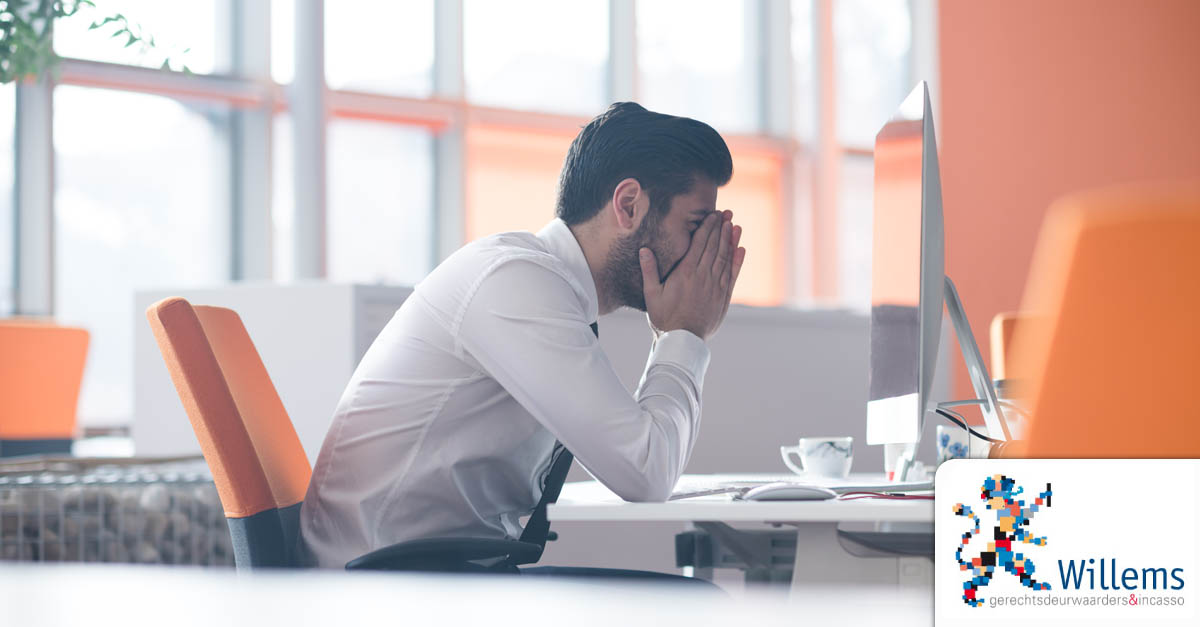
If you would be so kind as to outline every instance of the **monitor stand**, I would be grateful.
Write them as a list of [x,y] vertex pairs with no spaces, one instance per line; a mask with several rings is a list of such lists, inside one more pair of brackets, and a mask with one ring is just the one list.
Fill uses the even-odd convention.
[[[997,395],[972,331],[959,295],[952,281],[947,275],[944,279],[944,295],[946,308],[954,327],[957,339],[976,397],[980,402],[980,407],[988,432],[988,436],[994,439],[1008,441],[1013,438],[1003,412],[1000,408]],[[924,427],[924,414],[918,432],[918,442],[907,445],[896,463],[896,475],[900,481],[908,480],[908,472],[912,466]],[[936,403],[929,404],[936,408]]]
[[1013,438],[999,404],[996,392],[973,334],[960,298],[952,280],[947,276],[944,281],[945,303],[950,317],[953,323],[961,353],[977,398],[982,402],[980,406],[990,438],[1007,441]]

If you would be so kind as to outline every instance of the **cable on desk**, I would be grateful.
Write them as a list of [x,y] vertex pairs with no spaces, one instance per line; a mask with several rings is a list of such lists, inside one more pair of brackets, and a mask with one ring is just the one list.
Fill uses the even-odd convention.
[[[987,402],[983,399],[970,399],[964,400],[939,402],[936,407],[946,409],[963,406],[974,405],[983,405]],[[997,402],[1000,406],[1011,409],[1024,417],[1029,417],[1029,413],[1026,409],[1015,403],[1004,399],[998,399]]]
[[968,431],[969,434],[991,443],[1000,443],[1004,441],[998,440],[987,437],[976,431],[967,425],[965,418],[960,414],[951,410],[945,409],[938,407],[935,411],[960,427]]
[[838,500],[856,500],[866,498],[873,498],[899,500],[934,500],[934,495],[919,495],[896,493],[892,493],[869,491],[855,491],[851,492],[845,492],[838,496]]

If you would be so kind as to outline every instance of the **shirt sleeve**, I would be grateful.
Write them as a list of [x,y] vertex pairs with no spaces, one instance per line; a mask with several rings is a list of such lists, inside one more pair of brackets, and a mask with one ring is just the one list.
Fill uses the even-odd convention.
[[567,279],[548,268],[529,261],[509,261],[484,278],[465,309],[457,336],[460,346],[579,459],[598,480],[627,501],[664,501],[671,493],[690,456],[700,423],[702,382],[711,355],[704,341],[683,329],[662,334],[654,344],[635,394],[631,396],[619,379],[588,324],[582,301]]

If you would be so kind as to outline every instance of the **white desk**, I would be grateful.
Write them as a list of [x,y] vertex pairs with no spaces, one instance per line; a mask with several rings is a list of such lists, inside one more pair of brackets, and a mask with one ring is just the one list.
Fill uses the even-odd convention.
[[[933,501],[868,499],[837,501],[748,502],[732,500],[730,495],[705,496],[660,503],[627,503],[595,481],[566,484],[556,504],[549,505],[548,516],[551,521],[626,522],[680,522],[707,532],[719,546],[713,560],[715,567],[736,567],[746,569],[748,581],[775,581],[790,566],[793,593],[815,585],[926,587],[932,594],[932,560],[926,556],[899,556],[874,550],[839,533],[839,526],[852,525],[876,531],[911,531],[932,536]],[[776,476],[756,475],[684,476],[679,483],[693,484],[702,481],[735,481],[776,480]],[[694,575],[711,577],[711,569],[697,568]],[[781,564],[781,559],[792,554],[792,561]],[[870,477],[854,477],[863,483]]]
[[801,619],[818,624],[887,624],[891,627],[928,626],[933,616],[919,596],[882,590],[864,598],[840,589],[822,590],[820,594],[788,600],[767,596],[743,601],[701,590],[689,590],[643,582],[633,585],[505,576],[426,575],[407,573],[356,573],[334,570],[269,570],[241,573],[228,569],[159,566],[72,565],[23,564],[0,568],[0,606],[4,624],[34,627],[57,625],[119,626],[168,624],[183,627],[284,625],[289,627],[387,624],[490,626],[526,627],[540,618],[580,627],[703,625],[795,626]]

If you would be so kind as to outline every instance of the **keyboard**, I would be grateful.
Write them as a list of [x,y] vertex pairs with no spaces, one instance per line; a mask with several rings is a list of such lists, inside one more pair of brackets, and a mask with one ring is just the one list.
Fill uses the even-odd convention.
[[[727,494],[734,498],[739,497],[752,488],[767,484],[788,481],[800,483],[806,483],[803,477],[792,474],[775,476],[761,475],[752,480],[739,479],[726,475],[713,475],[681,478],[668,500],[675,500]],[[865,491],[874,491],[894,493],[927,491],[933,488],[933,481],[920,481],[897,483],[882,481],[862,481],[863,477],[851,477],[844,479],[831,479],[819,480],[815,483],[839,493]]]

